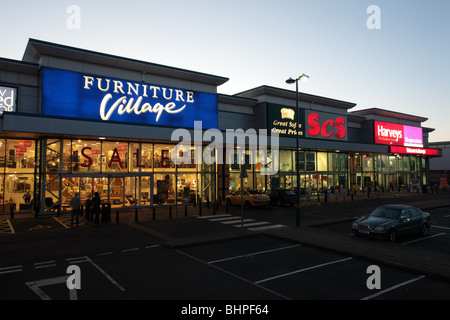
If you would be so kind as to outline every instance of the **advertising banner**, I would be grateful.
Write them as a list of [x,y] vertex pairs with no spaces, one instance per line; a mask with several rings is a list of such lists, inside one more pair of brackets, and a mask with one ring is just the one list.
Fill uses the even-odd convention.
[[139,82],[135,82],[56,69],[44,68],[42,78],[42,114],[47,115],[99,120],[188,128],[194,128],[194,121],[203,121],[203,128],[218,128],[218,104],[217,95],[208,93],[173,88]]
[[438,156],[439,154],[439,149],[420,148],[414,147],[405,147],[391,146],[390,148],[390,152],[393,153],[406,154],[421,155]]
[[374,121],[374,127],[375,143],[388,145],[399,146],[423,147],[423,133],[421,127],[414,127],[400,124],[390,123],[378,121]]
[[[294,137],[295,139],[297,133],[296,129],[297,125],[297,116],[295,113],[295,107],[289,107],[281,105],[271,104],[267,104],[267,129],[271,132],[277,132],[279,136],[290,137]],[[300,138],[303,138],[304,132],[303,127],[304,129],[304,109],[299,109],[299,113],[298,117],[299,121],[298,128],[298,134]]]

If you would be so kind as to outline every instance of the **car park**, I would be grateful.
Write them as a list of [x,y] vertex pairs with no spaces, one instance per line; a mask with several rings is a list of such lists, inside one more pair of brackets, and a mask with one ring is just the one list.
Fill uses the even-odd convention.
[[[245,208],[258,207],[262,207],[266,206],[270,204],[270,197],[266,194],[261,191],[257,190],[244,190],[243,195],[243,200]],[[236,191],[227,195],[226,198],[227,205],[241,205],[241,191]]]
[[396,204],[391,205],[384,205],[375,209],[375,210],[368,215],[357,219],[353,223],[351,227],[352,231],[355,235],[365,236],[383,239],[393,242],[400,236],[413,233],[419,233],[423,236],[427,236],[432,223],[430,214],[419,209],[413,206]]
[[275,190],[271,190],[269,194],[270,198],[270,202],[271,204],[275,204],[276,206],[289,205],[294,205],[297,201],[297,197],[295,192],[291,190],[277,189],[273,189]]

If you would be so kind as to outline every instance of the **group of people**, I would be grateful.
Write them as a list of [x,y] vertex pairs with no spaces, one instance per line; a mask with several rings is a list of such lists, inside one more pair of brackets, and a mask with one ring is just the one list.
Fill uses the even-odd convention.
[[[100,213],[100,208],[101,202],[102,202],[98,192],[95,192],[94,196],[91,200],[91,197],[89,196],[85,203],[86,208],[86,212],[90,211],[91,208],[92,210],[92,214],[95,215],[96,219],[97,220]],[[70,204],[72,208],[72,216],[71,223],[73,226],[73,219],[75,215],[77,218],[81,211],[81,201],[78,193],[75,193],[70,202]]]

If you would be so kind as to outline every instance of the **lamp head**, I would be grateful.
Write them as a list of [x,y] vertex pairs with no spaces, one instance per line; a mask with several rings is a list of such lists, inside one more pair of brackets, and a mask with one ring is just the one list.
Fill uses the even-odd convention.
[[288,84],[292,84],[296,82],[296,81],[294,78],[293,80],[291,76],[290,78],[286,80],[287,85]]
[[307,81],[309,78],[309,76],[305,74],[302,74],[299,78],[299,80],[303,81]]

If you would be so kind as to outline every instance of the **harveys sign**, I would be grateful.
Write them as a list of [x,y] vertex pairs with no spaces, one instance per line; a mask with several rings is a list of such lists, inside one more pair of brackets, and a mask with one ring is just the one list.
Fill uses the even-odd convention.
[[327,139],[343,141],[348,141],[347,128],[347,118],[346,116],[317,111],[305,110],[305,121],[306,119],[305,137],[310,138]]
[[414,127],[400,124],[390,123],[378,121],[374,121],[374,128],[375,144],[383,144],[397,146],[423,147],[423,135],[421,127]]

